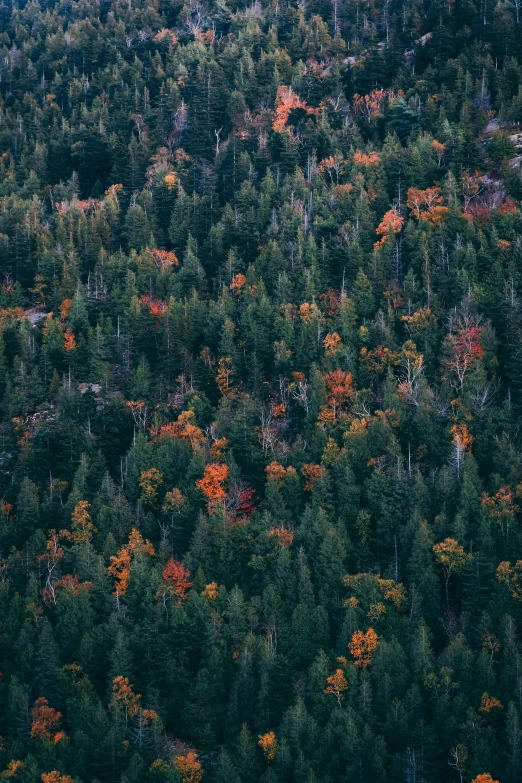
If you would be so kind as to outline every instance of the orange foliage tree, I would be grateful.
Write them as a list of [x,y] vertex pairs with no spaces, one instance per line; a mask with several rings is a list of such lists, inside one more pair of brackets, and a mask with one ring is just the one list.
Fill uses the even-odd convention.
[[381,222],[377,227],[376,232],[382,238],[373,245],[377,249],[383,247],[388,238],[400,232],[404,223],[404,219],[397,210],[394,208],[385,213]]
[[436,140],[431,141],[431,146],[437,158],[437,164],[440,169],[445,153],[446,149],[446,145]]
[[389,601],[396,609],[400,609],[406,602],[406,594],[404,585],[392,579],[382,579],[378,575],[370,573],[360,573],[352,575],[348,574],[343,579],[343,583],[354,592],[358,603],[361,601],[374,601],[371,605],[375,606],[379,603],[378,599],[385,601]]
[[0,774],[0,778],[5,779],[9,779],[14,777],[20,772],[24,769],[25,765],[22,761],[18,760],[11,760],[8,764],[5,770]]
[[465,452],[470,452],[473,441],[473,437],[470,433],[465,423],[451,425],[450,431],[453,437],[452,440],[453,444],[464,453]]
[[88,592],[92,587],[92,582],[87,581],[81,582],[79,580],[76,576],[67,574],[56,582],[56,588],[61,590],[70,595],[77,596],[84,592]]
[[203,777],[203,769],[201,764],[198,759],[197,755],[194,751],[190,751],[185,754],[181,754],[177,756],[174,762],[175,767],[181,777],[183,783],[200,783]]
[[31,711],[31,737],[35,739],[50,741],[56,744],[65,736],[63,732],[59,731],[62,715],[60,712],[49,706],[48,699],[41,697],[36,700]]
[[136,528],[133,528],[130,534],[128,543],[120,549],[118,553],[110,558],[112,564],[108,567],[108,571],[115,579],[115,591],[116,595],[124,595],[128,587],[132,562],[137,553],[142,553],[151,556],[155,554],[154,546],[148,541],[144,539]]
[[502,703],[495,697],[490,696],[487,692],[483,692],[481,699],[481,705],[479,711],[483,713],[489,713],[495,709],[503,709]]
[[361,668],[365,668],[371,664],[373,659],[373,655],[380,642],[377,633],[370,627],[366,633],[362,631],[358,631],[353,634],[351,640],[348,645],[349,650],[351,654],[355,659],[355,665]]
[[141,694],[135,694],[127,677],[117,676],[113,681],[112,689],[113,695],[110,707],[122,706],[125,712],[126,721],[136,716],[140,708],[140,704]]
[[268,481],[281,482],[287,475],[287,470],[281,464],[276,461],[272,461],[269,465],[266,466],[265,471]]
[[[177,257],[173,252],[164,250],[157,249],[153,249],[151,252],[155,263],[163,272],[175,266],[179,265],[179,261]],[[167,185],[169,184],[167,181]]]
[[67,328],[64,335],[64,343],[63,347],[65,352],[70,352],[76,348],[76,342],[75,337],[71,329]]
[[159,427],[152,427],[150,431],[152,436],[155,440],[159,440],[170,437],[182,439],[190,443],[191,447],[196,450],[202,446],[205,438],[203,431],[195,424],[195,415],[193,410],[182,411],[175,422],[170,422]]
[[228,477],[229,471],[227,464],[210,464],[205,467],[204,474],[202,478],[196,481],[196,486],[203,494],[206,498],[208,503],[209,513],[219,504],[223,504],[227,497],[227,494],[224,485]]
[[482,187],[482,179],[478,171],[470,172],[469,170],[462,173],[460,181],[463,199],[464,211],[467,212],[470,202],[480,194]]
[[70,298],[65,298],[59,306],[59,311],[61,320],[66,320],[69,315],[73,305],[73,300]]
[[219,587],[217,582],[212,582],[207,584],[201,594],[206,599],[211,602],[218,600],[219,596]]
[[477,776],[473,779],[472,783],[499,783],[499,781],[498,780],[494,780],[490,774],[488,773],[482,773]]
[[497,581],[507,586],[512,597],[518,601],[522,601],[522,560],[518,560],[513,567],[509,561],[504,561],[499,564],[497,568],[496,575]]
[[234,369],[231,357],[221,357],[218,361],[218,369],[216,375],[216,383],[221,394],[226,397],[231,398],[234,396],[235,392],[232,382],[232,378],[234,374]]
[[277,754],[278,748],[278,742],[275,733],[272,731],[259,736],[258,745],[261,747],[266,758],[269,762],[274,760]]
[[346,678],[342,669],[338,668],[333,674],[327,677],[327,685],[323,693],[334,695],[337,699],[339,706],[344,698],[344,693],[348,688],[348,684]]
[[277,89],[275,114],[272,124],[273,130],[277,132],[290,132],[287,125],[291,111],[298,109],[302,109],[308,114],[314,116],[318,114],[319,110],[307,106],[306,102],[301,100],[299,96],[295,93],[288,86],[280,85]]
[[[408,189],[407,202],[407,206],[410,210],[410,213],[419,220],[426,219],[432,222],[437,213],[436,210],[439,209],[444,199],[440,194],[440,187],[435,186],[424,190],[413,187]],[[446,214],[448,212],[447,208],[443,208]]]
[[159,299],[153,297],[149,295],[142,295],[140,298],[140,302],[148,308],[150,313],[156,317],[156,323],[159,323],[160,318],[163,314],[167,312],[168,307],[166,303]]
[[47,773],[42,773],[41,780],[45,783],[74,783],[73,778],[68,775],[62,775],[59,771],[53,770]]
[[233,276],[232,281],[230,285],[230,290],[237,294],[243,289],[247,281],[247,279],[245,275],[239,273]]
[[345,410],[347,403],[351,400],[355,393],[353,374],[337,369],[324,375],[323,379],[325,383],[327,398],[327,406],[323,406],[319,413],[318,422],[323,425],[330,424],[335,425],[338,421],[340,416]]
[[133,688],[127,677],[117,676],[113,681],[112,689],[113,693],[109,708],[114,709],[119,707],[124,709],[125,717],[126,724],[129,718],[135,719],[137,731],[137,740],[141,745],[144,735],[144,731],[151,721],[157,720],[159,716],[154,710],[147,709],[143,709],[141,705],[141,695],[134,693]]
[[400,354],[384,346],[380,345],[375,349],[370,351],[365,347],[362,348],[360,354],[362,363],[370,373],[379,375],[385,373],[389,368],[399,364],[400,358]]
[[353,108],[356,115],[360,115],[369,123],[375,119],[383,116],[384,103],[395,95],[392,90],[375,89],[366,95],[355,94],[353,100]]
[[324,470],[322,466],[317,464],[312,463],[308,463],[303,466],[301,470],[301,474],[306,478],[306,482],[304,486],[304,491],[312,491],[316,483],[324,473]]
[[358,167],[365,168],[370,168],[378,166],[380,164],[381,160],[380,156],[377,152],[373,151],[367,154],[357,150],[354,154],[354,162]]
[[326,355],[330,357],[334,356],[343,346],[341,338],[337,332],[333,332],[326,335],[323,341],[323,345],[325,349]]

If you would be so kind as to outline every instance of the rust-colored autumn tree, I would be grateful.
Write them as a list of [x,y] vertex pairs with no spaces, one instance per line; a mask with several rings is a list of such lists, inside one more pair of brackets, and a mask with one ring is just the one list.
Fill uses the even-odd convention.
[[237,294],[239,294],[242,290],[246,284],[247,280],[246,276],[240,273],[233,276],[232,281],[230,285],[230,290]]
[[70,313],[73,306],[73,300],[70,298],[65,298],[59,306],[59,311],[61,320],[64,321],[68,318]]
[[315,485],[324,473],[324,468],[320,465],[315,464],[311,463],[308,463],[303,466],[301,470],[301,474],[305,477],[306,481],[304,485],[304,491],[312,491]]
[[483,357],[483,348],[481,342],[483,330],[477,318],[466,317],[454,325],[450,334],[445,340],[445,356],[442,364],[448,373],[450,383],[461,392],[463,388],[465,380],[470,371]]
[[378,226],[375,232],[382,238],[373,245],[377,249],[383,247],[388,238],[400,232],[404,223],[404,219],[400,214],[397,209],[393,208],[385,213],[382,220]]
[[162,572],[162,577],[169,593],[177,598],[180,603],[186,600],[188,591],[192,585],[190,578],[190,572],[182,562],[170,557]]
[[431,147],[433,150],[437,159],[437,164],[440,169],[442,162],[444,157],[446,149],[446,145],[434,139],[431,143]]
[[490,696],[487,692],[483,692],[481,699],[481,704],[478,710],[482,713],[487,714],[495,710],[499,710],[503,709],[503,706],[499,699],[493,696]]
[[69,352],[73,351],[76,347],[76,340],[74,335],[71,329],[67,328],[64,335],[64,342],[63,347],[65,352]]
[[353,375],[340,369],[337,369],[325,374],[323,379],[325,384],[327,396],[327,405],[322,407],[319,413],[318,422],[322,425],[335,425],[346,411],[346,407],[355,394],[355,387]]
[[48,699],[41,697],[36,700],[31,711],[31,737],[39,740],[52,742],[56,744],[66,736],[59,729],[61,723],[62,715],[59,711],[49,706]]
[[371,626],[366,632],[360,630],[355,632],[352,636],[351,640],[348,645],[349,650],[355,661],[355,665],[360,668],[366,668],[372,663],[374,653],[379,643],[379,637]]

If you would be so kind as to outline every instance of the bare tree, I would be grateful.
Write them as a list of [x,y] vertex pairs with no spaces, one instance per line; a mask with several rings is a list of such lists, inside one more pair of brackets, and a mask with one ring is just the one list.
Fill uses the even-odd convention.
[[418,754],[415,750],[407,747],[406,754],[405,779],[405,783],[424,783],[425,779],[423,773],[423,766]]
[[463,783],[463,776],[466,763],[468,756],[468,748],[462,742],[450,750],[450,759],[447,763],[459,773],[460,783]]

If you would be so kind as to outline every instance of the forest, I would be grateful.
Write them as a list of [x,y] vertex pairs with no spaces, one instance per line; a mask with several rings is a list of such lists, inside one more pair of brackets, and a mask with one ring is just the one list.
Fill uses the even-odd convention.
[[3,0],[0,11],[0,780],[31,783],[522,783],[522,0]]

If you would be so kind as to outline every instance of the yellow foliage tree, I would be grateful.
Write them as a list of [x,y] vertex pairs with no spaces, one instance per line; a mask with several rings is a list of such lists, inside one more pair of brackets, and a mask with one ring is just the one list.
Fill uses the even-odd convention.
[[90,514],[88,510],[91,506],[87,501],[81,500],[75,507],[72,514],[72,538],[75,543],[85,543],[90,541],[93,533],[97,530],[92,521]]
[[462,546],[454,538],[446,538],[444,541],[434,545],[433,550],[437,563],[441,566],[445,581],[446,604],[449,602],[448,591],[449,583],[452,573],[457,573],[461,571],[472,558],[472,556],[466,553]]

